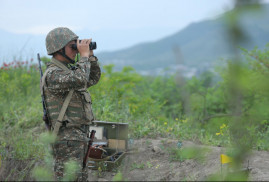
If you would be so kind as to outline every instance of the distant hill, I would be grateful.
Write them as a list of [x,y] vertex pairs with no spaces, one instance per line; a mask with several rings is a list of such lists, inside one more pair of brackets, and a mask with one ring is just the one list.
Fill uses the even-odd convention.
[[[187,73],[191,72],[195,73],[195,72],[211,68],[215,65],[219,63],[220,58],[228,58],[233,54],[229,43],[229,39],[227,35],[227,26],[225,22],[224,14],[214,20],[207,20],[191,24],[182,30],[170,36],[164,38],[155,42],[142,43],[122,50],[111,52],[102,52],[98,54],[99,59],[105,64],[114,63],[117,69],[120,69],[124,66],[129,65],[134,67],[137,71],[142,73],[153,74],[160,71],[165,68],[169,68],[173,71],[179,68]],[[256,46],[263,49],[268,42],[269,44],[269,5],[264,5],[258,14],[256,14],[251,11],[245,13],[240,19],[240,24],[243,29],[248,41],[242,42],[239,46],[243,47],[247,49],[252,49]]]

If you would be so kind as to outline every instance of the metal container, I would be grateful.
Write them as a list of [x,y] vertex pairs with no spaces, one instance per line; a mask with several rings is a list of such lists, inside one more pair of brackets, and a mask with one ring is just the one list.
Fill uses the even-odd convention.
[[92,170],[100,169],[103,171],[110,171],[116,168],[120,165],[122,160],[125,156],[126,155],[126,151],[128,148],[128,123],[107,122],[105,121],[94,121],[92,125],[89,127],[90,131],[94,129],[95,131],[96,129],[96,138],[93,143],[100,143],[107,142],[108,145],[104,148],[107,152],[108,156],[106,158],[102,159],[95,159],[89,158],[88,163],[89,170],[90,169],[94,169]]

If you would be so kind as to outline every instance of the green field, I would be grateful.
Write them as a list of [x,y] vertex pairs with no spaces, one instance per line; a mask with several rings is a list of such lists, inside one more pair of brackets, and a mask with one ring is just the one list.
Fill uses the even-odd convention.
[[[240,150],[231,154],[236,156],[251,149],[260,150],[269,150],[269,133],[268,127],[269,121],[269,46],[264,50],[255,49],[251,51],[242,50],[244,57],[241,61],[227,60],[227,67],[216,68],[217,73],[205,72],[200,75],[189,79],[181,77],[179,73],[171,76],[159,76],[155,77],[138,75],[132,67],[126,67],[119,72],[113,72],[113,65],[102,66],[102,77],[97,85],[89,88],[93,102],[93,108],[96,120],[115,122],[124,122],[129,123],[129,138],[134,139],[143,137],[150,138],[162,137],[183,140],[190,140],[201,143],[216,146],[230,146],[237,145]],[[42,161],[51,166],[51,158],[48,145],[53,139],[46,135],[46,130],[42,118],[42,107],[39,87],[40,77],[36,61],[29,62],[15,61],[1,66],[0,73],[0,139],[1,170],[0,179],[6,180],[11,179],[24,180],[39,176],[39,179],[48,179],[46,171],[41,171],[35,168],[34,173],[31,172],[35,163]],[[9,173],[3,171],[6,160],[12,161],[19,161]]]

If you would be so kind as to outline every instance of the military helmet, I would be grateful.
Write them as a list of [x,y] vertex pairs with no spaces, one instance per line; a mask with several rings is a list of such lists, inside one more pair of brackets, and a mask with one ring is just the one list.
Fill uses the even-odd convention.
[[78,36],[73,32],[69,29],[65,27],[59,27],[52,30],[47,34],[46,41],[46,45],[47,53],[48,55],[52,55],[54,53],[58,51],[67,45],[70,41],[78,39]]

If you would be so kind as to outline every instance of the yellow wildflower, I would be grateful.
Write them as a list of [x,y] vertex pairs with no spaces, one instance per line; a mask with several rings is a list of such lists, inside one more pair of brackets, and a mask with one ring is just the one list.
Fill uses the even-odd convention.
[[222,124],[222,126],[220,126],[220,129],[222,129],[226,127],[226,124]]
[[187,119],[181,121],[184,123],[185,123],[189,120]]

